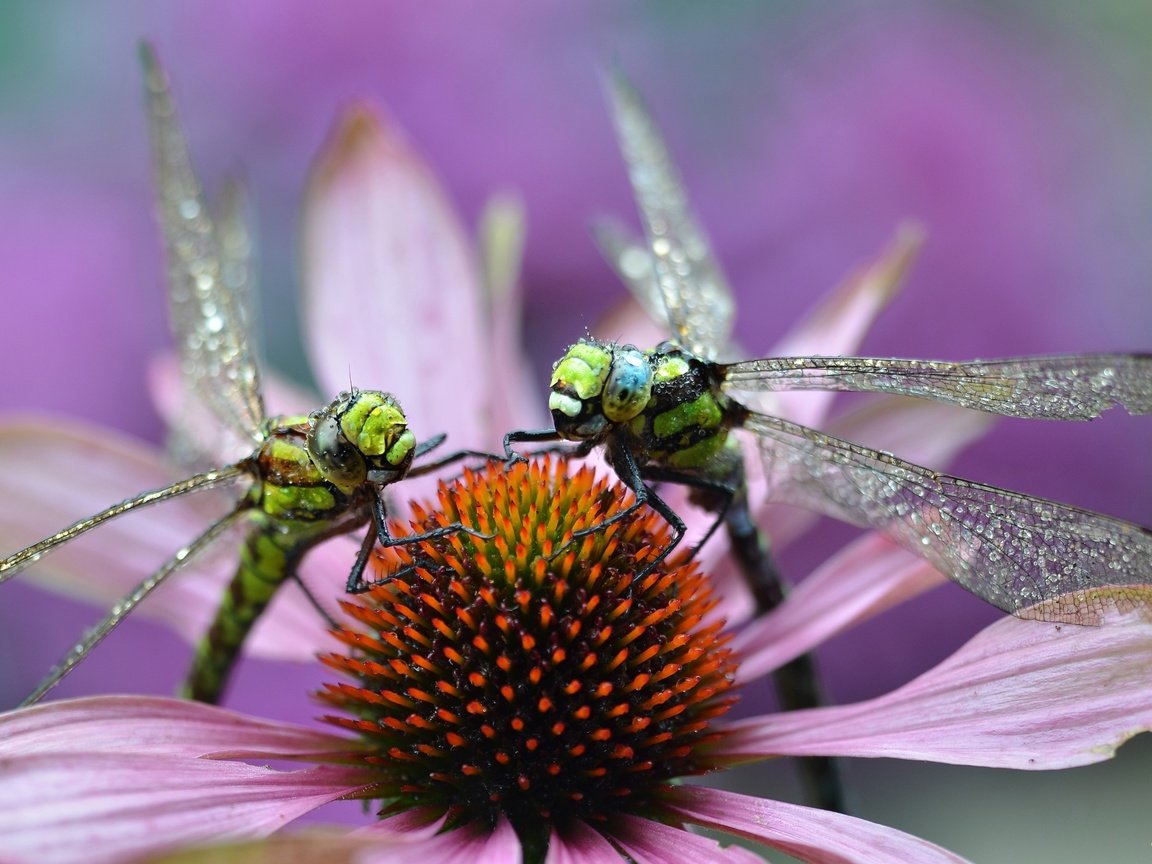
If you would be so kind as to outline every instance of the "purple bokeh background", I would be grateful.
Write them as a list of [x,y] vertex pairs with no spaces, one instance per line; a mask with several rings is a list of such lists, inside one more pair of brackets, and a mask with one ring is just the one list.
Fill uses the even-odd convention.
[[[306,375],[295,320],[299,207],[307,168],[338,109],[355,97],[382,101],[435,166],[469,224],[491,192],[514,191],[526,202],[529,232],[524,275],[526,339],[541,381],[553,357],[623,295],[588,238],[587,225],[598,214],[633,217],[628,189],[599,87],[596,64],[615,57],[640,87],[667,139],[739,298],[738,339],[752,351],[764,351],[821,295],[882,246],[899,220],[913,216],[926,226],[929,242],[905,290],[867,340],[862,353],[946,358],[1099,350],[1152,350],[1152,184],[1147,166],[1149,106],[1132,85],[1134,58],[1064,6],[867,3],[846,7],[830,4],[492,3],[388,4],[359,0],[323,8],[266,0],[164,4],[122,0],[88,8],[13,4],[0,53],[0,294],[0,411],[48,411],[95,420],[157,442],[163,433],[145,392],[145,363],[167,343],[159,239],[152,222],[137,40],[153,39],[170,73],[199,169],[211,185],[242,166],[259,216],[265,351],[272,365],[297,377]],[[1152,430],[1147,419],[1111,416],[1091,425],[1006,421],[954,467],[964,475],[1152,524]],[[996,613],[949,586],[834,642],[820,655],[837,701],[875,695],[939,660]],[[0,609],[1,700],[7,705],[29,689],[93,613],[52,601],[26,587],[5,584]],[[60,693],[167,689],[186,649],[145,622],[116,634]],[[251,663],[240,680],[238,708],[308,717],[299,670]],[[787,557],[789,572],[804,573],[849,535],[833,528]]]

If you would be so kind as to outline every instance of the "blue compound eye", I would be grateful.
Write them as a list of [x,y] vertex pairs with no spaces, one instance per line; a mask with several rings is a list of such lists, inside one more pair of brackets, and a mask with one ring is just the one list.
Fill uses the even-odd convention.
[[652,372],[647,358],[639,349],[618,349],[613,358],[612,368],[605,385],[602,399],[604,415],[613,422],[625,422],[632,419],[644,410],[650,400],[652,388]]

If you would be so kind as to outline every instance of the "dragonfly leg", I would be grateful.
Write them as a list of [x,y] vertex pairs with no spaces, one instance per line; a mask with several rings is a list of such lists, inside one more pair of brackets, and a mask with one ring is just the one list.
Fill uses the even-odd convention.
[[[510,465],[518,462],[527,461],[525,457],[511,448],[514,443],[543,442],[559,442],[563,440],[555,429],[546,429],[542,430],[523,430],[510,432],[504,435],[503,444],[505,462]],[[548,448],[541,452],[550,452],[556,448]]]
[[417,444],[414,450],[413,458],[417,459],[434,449],[439,447],[446,440],[447,436],[445,433],[440,433],[430,438]]
[[449,524],[416,534],[394,537],[390,533],[387,527],[387,515],[383,499],[377,495],[373,504],[373,516],[346,586],[346,593],[357,594],[363,593],[378,585],[384,584],[398,576],[407,574],[413,570],[415,565],[411,565],[381,579],[370,581],[363,581],[363,575],[372,552],[377,545],[383,548],[388,548],[407,545],[450,535],[459,532],[467,534],[477,539],[492,540],[496,534],[486,534],[459,522]]
[[[714,509],[716,517],[703,537],[694,547],[691,554],[695,555],[723,522],[726,526],[732,552],[753,596],[757,616],[775,609],[785,598],[785,585],[764,537],[752,518],[743,481],[725,482],[655,468],[644,471],[646,479],[674,483],[718,494],[718,504]],[[783,665],[773,673],[773,683],[781,708],[788,711],[818,707],[825,704],[812,654],[804,654]],[[808,798],[824,809],[846,813],[844,790],[837,761],[829,757],[815,756],[798,758],[799,771]]]
[[621,482],[634,492],[635,500],[631,505],[593,526],[575,531],[572,535],[574,539],[592,534],[629,517],[645,504],[660,515],[672,529],[673,537],[654,559],[648,562],[636,577],[643,578],[664,560],[680,543],[687,531],[687,526],[675,512],[645,481],[634,454],[623,442],[615,441],[610,444],[610,460]]
[[[345,590],[349,594],[361,593],[366,589],[362,578],[372,551],[375,547],[379,532],[379,526],[384,520],[380,517],[375,515],[369,522],[366,533],[362,541],[355,561],[348,577]],[[383,509],[382,501],[378,498],[379,509]]]
[[424,475],[438,470],[446,466],[468,459],[484,460],[489,462],[496,461],[504,461],[504,457],[497,454],[481,451],[466,449],[456,451],[433,462],[425,463],[410,469],[406,476],[412,477]]
[[339,624],[317,599],[313,592],[308,587],[295,569],[290,574],[290,578],[300,589],[310,604],[319,614],[331,628],[337,628]]

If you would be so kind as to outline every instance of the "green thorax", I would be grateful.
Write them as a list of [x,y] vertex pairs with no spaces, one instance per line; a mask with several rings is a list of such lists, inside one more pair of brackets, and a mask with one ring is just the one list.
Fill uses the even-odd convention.
[[282,584],[295,574],[302,558],[313,547],[334,535],[351,532],[369,521],[372,502],[382,486],[405,475],[415,451],[415,440],[395,399],[378,391],[353,391],[342,395],[314,415],[271,418],[265,422],[263,445],[246,463],[254,478],[245,500],[249,525],[237,570],[225,593],[209,631],[199,645],[185,687],[185,695],[207,702],[217,702],[250,630]]
[[712,474],[718,460],[726,462],[731,429],[739,423],[742,407],[722,392],[718,366],[703,360],[670,343],[665,343],[648,353],[653,374],[651,395],[641,413],[625,425],[634,452],[643,461],[693,473]]

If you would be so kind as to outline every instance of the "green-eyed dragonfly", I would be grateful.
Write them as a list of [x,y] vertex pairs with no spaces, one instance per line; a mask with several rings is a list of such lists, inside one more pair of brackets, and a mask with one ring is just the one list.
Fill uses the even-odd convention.
[[699,504],[714,511],[729,531],[734,552],[763,612],[781,596],[774,567],[763,551],[748,506],[743,455],[733,430],[744,429],[758,439],[772,500],[798,505],[876,530],[921,557],[975,595],[1016,616],[1079,624],[1098,623],[1105,608],[1152,610],[1152,532],[1142,526],[1059,503],[953,477],[755,410],[746,403],[758,392],[793,390],[877,392],[935,400],[1004,416],[1086,421],[1117,405],[1134,414],[1152,413],[1152,354],[1060,355],[962,362],[852,357],[782,357],[723,363],[716,360],[731,330],[732,298],[690,209],[666,148],[636,92],[616,73],[608,86],[616,128],[645,231],[647,265],[639,276],[633,259],[636,248],[614,236],[604,245],[616,268],[672,331],[672,338],[650,350],[588,338],[573,344],[553,368],[549,401],[554,429],[511,433],[506,439],[506,454],[517,441],[576,441],[583,453],[599,446],[640,505],[648,504],[669,522],[675,533],[662,558],[684,537],[685,524],[649,484],[666,481],[689,486]]
[[180,550],[122,600],[65,657],[22,704],[35,703],[89,654],[146,596],[238,520],[248,523],[238,566],[209,629],[199,645],[184,687],[187,696],[209,702],[219,699],[246,636],[279,587],[289,578],[298,581],[297,566],[309,550],[333,536],[367,528],[345,588],[350,593],[366,588],[362,575],[373,549],[471,529],[458,523],[420,536],[390,537],[382,489],[402,478],[427,473],[470,454],[464,451],[414,468],[412,462],[444,441],[443,435],[418,444],[395,397],[377,390],[350,390],[308,416],[266,416],[245,303],[250,270],[239,196],[226,196],[219,215],[210,214],[175,113],[166,77],[150,47],[142,50],[148,99],[159,216],[168,251],[170,316],[187,386],[220,425],[256,449],[236,463],[197,474],[161,489],[144,492],[74,524],[0,561],[0,582],[8,579],[49,551],[120,515],[187,494],[243,481],[250,486],[229,512]]

